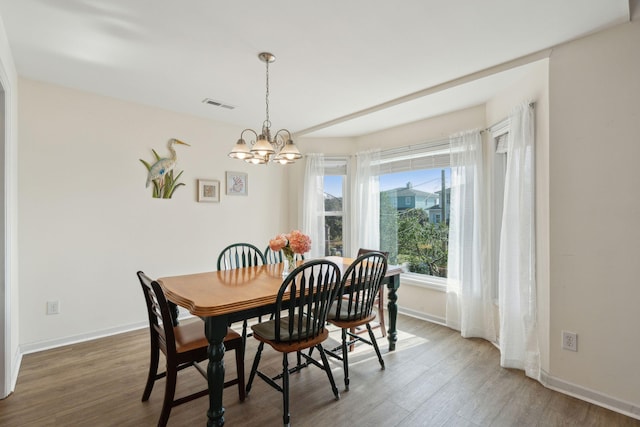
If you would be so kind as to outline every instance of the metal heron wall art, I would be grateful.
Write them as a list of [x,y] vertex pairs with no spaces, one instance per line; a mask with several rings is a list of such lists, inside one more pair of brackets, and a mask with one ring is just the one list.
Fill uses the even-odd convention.
[[188,144],[175,138],[169,139],[168,148],[170,156],[162,159],[153,148],[152,151],[155,157],[155,162],[151,164],[141,159],[139,159],[148,170],[148,174],[146,184],[147,188],[152,182],[153,186],[153,198],[171,198],[177,188],[186,184],[177,182],[183,172],[182,170],[174,177],[174,170],[177,159],[177,155],[173,146],[176,144],[191,146]]

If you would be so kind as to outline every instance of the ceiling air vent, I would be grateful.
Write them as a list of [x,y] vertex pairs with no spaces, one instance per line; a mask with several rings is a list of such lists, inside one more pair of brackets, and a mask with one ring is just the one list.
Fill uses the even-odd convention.
[[223,102],[208,98],[206,98],[201,102],[211,105],[231,110],[235,108],[235,106],[230,105]]

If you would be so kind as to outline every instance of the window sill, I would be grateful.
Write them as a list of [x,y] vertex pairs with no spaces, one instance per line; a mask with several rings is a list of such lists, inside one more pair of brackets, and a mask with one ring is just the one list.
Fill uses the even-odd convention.
[[442,278],[438,277],[412,273],[401,273],[401,283],[404,284],[433,290],[442,292],[446,292],[446,278]]

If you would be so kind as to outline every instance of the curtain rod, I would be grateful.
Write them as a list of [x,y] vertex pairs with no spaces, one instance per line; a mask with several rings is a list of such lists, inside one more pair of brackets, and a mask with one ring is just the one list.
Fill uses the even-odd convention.
[[[484,129],[480,132],[483,133],[489,131],[491,131],[496,128],[498,128],[507,124],[510,119],[508,118],[510,117],[507,117],[503,119]],[[531,102],[527,105],[531,108],[535,108],[535,102]]]
[[429,148],[434,149],[440,146],[443,146],[449,144],[449,137],[444,138],[440,138],[426,141],[411,145],[391,148],[380,150],[381,157],[386,157],[395,155],[408,153],[417,150],[421,150]]

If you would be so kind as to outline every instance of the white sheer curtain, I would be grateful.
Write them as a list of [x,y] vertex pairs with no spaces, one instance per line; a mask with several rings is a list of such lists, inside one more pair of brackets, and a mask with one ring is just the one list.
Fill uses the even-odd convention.
[[306,154],[305,180],[304,182],[303,205],[303,219],[302,224],[303,232],[309,235],[312,243],[309,255],[312,259],[325,256],[324,221],[324,155],[316,153]]
[[370,150],[356,154],[356,168],[352,206],[353,218],[351,230],[351,246],[355,253],[358,248],[379,249],[380,241],[379,223],[380,215],[380,197],[379,178],[380,150]]
[[537,314],[535,268],[535,223],[534,210],[535,206],[534,177],[534,111],[528,102],[515,108],[510,116],[510,127],[508,139],[505,193],[500,244],[498,281],[499,287],[501,367],[523,369],[527,376],[540,380],[540,355],[537,336]]
[[492,341],[496,340],[491,287],[486,278],[488,270],[488,253],[483,226],[483,170],[482,139],[479,131],[475,130],[452,135],[450,139],[451,189],[447,290],[446,321],[448,326],[461,331],[462,337],[479,337]]

